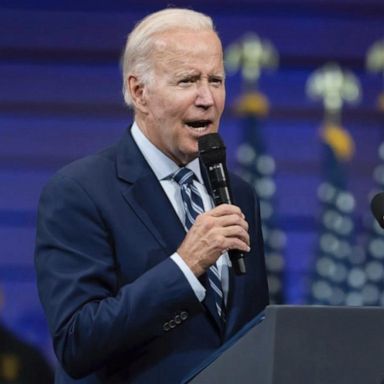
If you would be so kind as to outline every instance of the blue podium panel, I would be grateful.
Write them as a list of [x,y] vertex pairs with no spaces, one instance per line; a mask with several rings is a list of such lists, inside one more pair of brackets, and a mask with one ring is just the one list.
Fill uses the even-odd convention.
[[264,321],[252,328],[226,350],[190,381],[194,384],[223,384],[228,383],[259,384],[382,384],[384,380],[384,340],[382,336],[384,323],[384,309],[376,307],[275,306],[269,306],[266,310]]

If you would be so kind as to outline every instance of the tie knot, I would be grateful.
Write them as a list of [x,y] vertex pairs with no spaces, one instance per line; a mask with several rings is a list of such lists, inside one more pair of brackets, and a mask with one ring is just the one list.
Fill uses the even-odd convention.
[[180,168],[174,173],[172,177],[180,186],[183,185],[189,185],[193,182],[194,174],[190,169],[184,168]]

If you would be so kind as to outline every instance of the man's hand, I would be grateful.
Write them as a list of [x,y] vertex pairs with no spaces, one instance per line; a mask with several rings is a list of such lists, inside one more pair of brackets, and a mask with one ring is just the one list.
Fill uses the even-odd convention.
[[203,274],[220,256],[224,252],[231,249],[235,249],[249,253],[249,247],[250,241],[248,233],[248,225],[239,207],[227,204],[222,204],[209,211],[202,214],[197,217],[195,222],[188,232],[185,238],[177,251],[180,256],[197,277]]

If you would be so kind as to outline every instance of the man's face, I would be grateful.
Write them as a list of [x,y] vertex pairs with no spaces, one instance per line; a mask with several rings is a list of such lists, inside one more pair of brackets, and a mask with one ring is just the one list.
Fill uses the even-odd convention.
[[218,131],[220,118],[224,108],[225,98],[224,73],[222,50],[221,44],[216,34],[211,31],[204,31],[196,32],[183,29],[179,29],[162,33],[153,56],[153,78],[151,82],[143,87],[144,114],[137,114],[139,125],[145,134],[153,144],[178,164],[185,164],[197,157],[198,147],[198,138],[203,135]]

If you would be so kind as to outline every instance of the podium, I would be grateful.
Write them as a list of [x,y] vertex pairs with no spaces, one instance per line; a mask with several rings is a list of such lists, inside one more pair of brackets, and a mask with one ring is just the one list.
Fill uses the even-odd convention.
[[319,306],[272,306],[267,307],[262,317],[250,323],[236,340],[230,340],[211,360],[207,361],[190,376],[187,382],[194,384],[343,384],[384,384],[384,308],[376,307],[341,307]]

